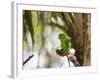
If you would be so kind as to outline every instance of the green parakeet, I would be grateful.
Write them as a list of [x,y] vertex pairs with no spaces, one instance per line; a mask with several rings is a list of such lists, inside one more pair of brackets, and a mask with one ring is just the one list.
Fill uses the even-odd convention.
[[68,52],[69,52],[69,50],[71,47],[71,43],[70,38],[67,34],[62,33],[58,35],[60,36],[59,37],[61,44],[61,48]]

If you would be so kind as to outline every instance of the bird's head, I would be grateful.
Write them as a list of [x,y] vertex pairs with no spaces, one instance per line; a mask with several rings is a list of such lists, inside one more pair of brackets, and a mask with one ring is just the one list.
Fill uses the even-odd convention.
[[61,39],[66,37],[66,35],[62,33],[58,35],[60,36],[57,38]]

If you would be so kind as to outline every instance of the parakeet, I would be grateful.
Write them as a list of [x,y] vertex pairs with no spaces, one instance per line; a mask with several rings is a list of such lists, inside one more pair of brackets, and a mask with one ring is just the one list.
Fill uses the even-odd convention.
[[61,44],[61,48],[68,52],[69,52],[69,51],[71,47],[71,43],[70,39],[71,39],[67,34],[61,33],[61,35],[60,33],[58,38],[60,39]]
[[61,33],[60,35],[59,33],[59,37],[61,44],[61,48],[63,48],[59,50],[59,49],[56,50],[57,54],[61,56],[66,56],[68,60],[69,65],[70,67],[70,61],[76,66],[80,66],[79,62],[78,62],[76,57],[75,54],[75,49],[73,47],[72,49],[71,38],[66,34]]

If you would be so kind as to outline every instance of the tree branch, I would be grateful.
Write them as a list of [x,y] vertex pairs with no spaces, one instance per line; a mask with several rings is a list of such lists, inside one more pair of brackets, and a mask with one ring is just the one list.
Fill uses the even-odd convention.
[[69,59],[67,60],[70,61],[76,66],[80,66],[79,62],[78,62],[76,57],[73,55],[67,52],[63,49],[58,49],[56,50],[57,54],[57,55],[61,56],[65,56]]

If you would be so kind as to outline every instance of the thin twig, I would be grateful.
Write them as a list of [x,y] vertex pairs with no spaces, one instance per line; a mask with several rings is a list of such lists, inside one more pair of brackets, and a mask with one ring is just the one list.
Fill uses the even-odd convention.
[[30,57],[24,61],[23,64],[24,65],[35,55],[30,55],[32,56],[28,56]]

